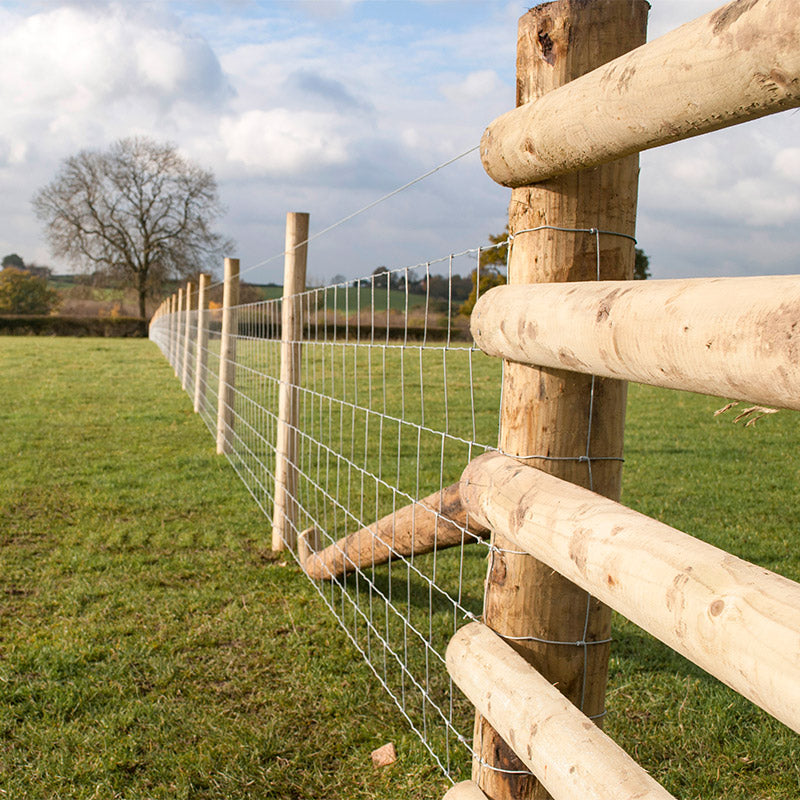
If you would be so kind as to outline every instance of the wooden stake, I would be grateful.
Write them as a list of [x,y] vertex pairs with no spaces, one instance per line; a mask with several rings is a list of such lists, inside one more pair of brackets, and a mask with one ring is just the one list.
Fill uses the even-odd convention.
[[168,322],[169,342],[169,358],[170,364],[174,366],[175,362],[175,355],[177,348],[177,292],[170,297],[170,317]]
[[485,169],[495,181],[511,187],[530,184],[578,169],[585,169],[625,155],[723,128],[800,105],[800,17],[796,0],[738,0],[705,15],[531,103],[504,114],[489,126],[480,145]]
[[490,453],[474,459],[463,473],[461,487],[465,506],[478,521],[508,535],[520,549],[529,552],[728,685],[800,733],[800,667],[796,643],[800,642],[800,584],[747,562],[654,519],[498,453]]
[[232,451],[232,440],[234,421],[236,343],[238,332],[236,307],[239,303],[239,259],[225,258],[224,267],[223,309],[219,361],[219,374],[216,454],[226,454]]
[[306,289],[307,244],[309,225],[309,214],[301,212],[289,212],[286,218],[285,257],[281,337],[281,363],[276,447],[275,488],[272,535],[272,549],[277,552],[288,546],[291,550],[296,546],[298,511],[296,501],[297,483],[297,466],[299,410],[299,389],[301,344],[303,325],[300,294]]
[[[629,236],[634,235],[638,176],[638,156],[512,192],[508,228],[514,236],[508,275],[509,285],[574,280],[596,280],[598,267],[604,280],[633,278],[634,243],[630,238],[547,229],[523,233],[540,226],[611,231]],[[601,642],[609,639],[611,611],[531,556],[514,554],[515,544],[501,532],[495,530],[485,596],[484,620],[496,632],[513,639],[515,649],[589,716],[603,713],[609,645],[596,643],[586,648],[548,642]],[[577,459],[589,456],[621,457],[626,387],[619,382],[597,379],[592,393],[592,378],[505,362],[499,449],[577,484],[590,485],[587,463]],[[520,19],[517,62],[517,106],[530,101],[644,43],[648,5],[644,0],[560,0],[534,8]],[[475,733],[473,779],[492,800],[524,800],[549,796],[535,778],[525,774],[526,768],[491,726],[478,714]],[[621,462],[606,460],[591,463],[594,490],[616,499],[620,491]]]
[[175,300],[175,296],[171,295],[167,300],[167,308],[168,318],[166,322],[167,346],[167,355],[168,361],[171,365],[173,362],[173,354],[174,344],[173,333]]
[[177,292],[177,302],[175,320],[175,351],[174,370],[176,377],[180,377],[182,351],[183,311],[183,305],[184,299],[183,289],[179,288]]
[[200,413],[205,408],[205,393],[207,377],[208,325],[209,321],[207,292],[210,279],[208,275],[200,274],[199,279],[197,324],[196,339],[196,359],[194,397],[194,413]]
[[193,283],[187,282],[185,294],[185,315],[182,372],[182,388],[185,392],[187,389],[189,369],[189,346],[191,331],[191,316]]

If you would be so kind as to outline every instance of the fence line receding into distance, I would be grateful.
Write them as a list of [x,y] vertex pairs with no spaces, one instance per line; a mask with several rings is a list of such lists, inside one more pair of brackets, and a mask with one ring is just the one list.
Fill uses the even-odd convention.
[[[443,659],[448,641],[465,620],[481,616],[488,532],[462,512],[458,483],[464,465],[496,444],[501,365],[475,348],[468,333],[468,317],[457,313],[462,300],[453,298],[451,277],[479,269],[480,248],[426,263],[275,299],[230,307],[230,342],[223,344],[223,308],[205,310],[193,301],[189,311],[157,314],[150,335],[195,393],[195,407],[214,436],[221,429],[227,456],[272,526],[276,521],[276,463],[280,427],[288,428],[297,441],[287,470],[296,476],[283,504],[283,535],[272,547],[289,551],[312,578],[326,603],[446,775],[468,770],[472,707],[454,695]],[[221,351],[235,354],[235,382],[223,385],[229,400],[220,404]],[[292,385],[281,385],[281,352],[295,363]],[[288,336],[282,339],[288,303],[296,312]],[[278,415],[282,388],[295,400],[284,402],[285,420]]]

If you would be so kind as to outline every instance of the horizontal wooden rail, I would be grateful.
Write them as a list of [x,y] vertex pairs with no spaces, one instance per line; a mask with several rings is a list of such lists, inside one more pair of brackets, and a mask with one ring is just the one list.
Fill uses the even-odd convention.
[[761,707],[794,730],[800,733],[800,584],[749,563],[642,514],[506,456],[490,452],[472,461],[462,475],[461,489],[464,506],[478,521],[509,536],[517,545],[634,622]]
[[666,800],[673,797],[652,778],[627,754],[494,632],[480,623],[470,623],[455,634],[446,651],[447,668],[453,680],[556,800]]
[[646,281],[612,281],[495,287],[480,298],[471,316],[471,330],[476,343],[486,353],[514,361],[732,398],[792,409],[800,409],[800,276],[760,277]]
[[486,129],[480,146],[484,168],[495,181],[512,188],[532,184],[565,173],[593,167],[629,154],[706,133],[800,105],[800,17],[796,0],[735,0],[560,87],[499,117]]
[[301,565],[310,578],[318,580],[337,578],[360,567],[382,564],[399,557],[422,554],[463,544],[469,544],[489,537],[489,529],[468,518],[462,504],[458,484],[454,484],[385,516],[373,524],[348,535],[315,553],[310,530],[301,535],[298,553]]

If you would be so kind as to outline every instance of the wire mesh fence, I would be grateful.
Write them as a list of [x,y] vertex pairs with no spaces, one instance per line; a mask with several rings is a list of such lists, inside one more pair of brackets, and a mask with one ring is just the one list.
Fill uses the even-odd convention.
[[283,304],[291,301],[300,312],[302,336],[293,343],[298,359],[294,415],[290,423],[297,444],[291,466],[297,476],[284,544],[311,578],[321,597],[444,773],[453,779],[469,777],[474,709],[453,687],[443,660],[447,642],[466,619],[481,615],[488,540],[461,510],[456,483],[471,458],[496,446],[502,366],[473,347],[464,303],[471,288],[481,286],[481,249],[475,249],[414,267],[380,271],[362,279],[308,290],[294,297],[244,304],[233,308],[235,376],[225,393],[219,387],[221,309],[183,311],[157,317],[150,334],[184,382],[210,432],[216,432],[219,396],[231,396],[230,423],[224,427],[225,453],[269,521],[273,522],[280,381],[281,323]]

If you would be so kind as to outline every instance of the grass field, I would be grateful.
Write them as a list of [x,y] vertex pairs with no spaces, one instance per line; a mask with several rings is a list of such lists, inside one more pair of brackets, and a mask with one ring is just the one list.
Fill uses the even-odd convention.
[[[447,784],[358,658],[312,588],[293,565],[270,554],[264,521],[226,461],[213,455],[213,443],[156,348],[147,341],[4,338],[0,346],[2,480],[0,494],[0,798],[357,798],[442,796]],[[393,767],[375,771],[368,757],[372,749],[394,740],[401,758]]]
[[[440,798],[448,786],[294,564],[272,557],[266,523],[227,463],[213,456],[213,442],[156,347],[144,341],[4,339],[0,345],[1,480],[0,495],[0,798],[327,798],[350,797]],[[746,429],[712,413],[721,400],[633,386],[629,397],[624,502],[795,580],[800,579],[800,516],[795,499],[800,471],[796,414],[782,412]],[[677,797],[775,800],[798,795],[798,737],[624,620],[616,619],[606,729]],[[369,751],[392,739],[401,759],[388,769],[374,770]]]

